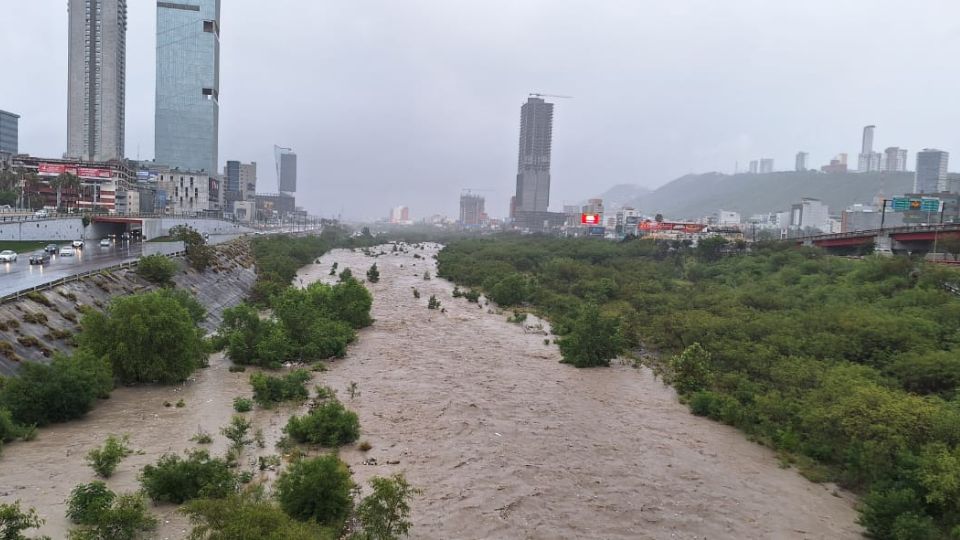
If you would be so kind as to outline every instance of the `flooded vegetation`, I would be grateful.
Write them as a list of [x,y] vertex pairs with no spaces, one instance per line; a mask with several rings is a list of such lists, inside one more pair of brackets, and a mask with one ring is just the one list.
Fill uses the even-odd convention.
[[[307,386],[324,385],[360,420],[358,435],[347,411],[328,407],[344,419],[343,430],[310,436],[306,403],[283,403],[270,410],[257,406],[245,414],[252,431],[263,430],[263,447],[249,444],[240,456],[243,470],[253,470],[259,458],[273,455],[292,414],[299,418],[291,431],[310,443],[312,439],[347,443],[338,452],[366,493],[369,479],[402,473],[419,495],[411,493],[411,538],[514,537],[545,538],[778,538],[857,538],[860,534],[852,499],[831,486],[810,483],[794,471],[782,468],[772,452],[748,441],[734,429],[692,415],[650,371],[615,362],[609,369],[582,370],[558,363],[561,357],[545,321],[500,311],[481,298],[453,297],[453,284],[437,278],[434,257],[440,246],[426,244],[424,249],[372,248],[373,258],[358,250],[335,250],[299,271],[293,281],[305,287],[317,281],[333,284],[344,270],[361,277],[377,262],[377,281],[365,285],[373,293],[372,326],[359,329],[344,358],[325,362],[326,372],[311,372]],[[62,539],[69,528],[65,502],[74,486],[97,479],[84,457],[111,435],[128,435],[133,454],[123,459],[105,483],[117,493],[139,490],[138,473],[166,453],[178,454],[201,446],[213,455],[226,455],[231,443],[220,431],[239,410],[253,405],[236,397],[255,398],[249,377],[261,368],[235,371],[220,352],[181,385],[119,388],[81,419],[42,428],[34,441],[10,443],[0,458],[0,502],[22,501],[23,507],[35,507],[46,522],[39,532]],[[172,503],[147,504],[159,523],[144,538],[184,539],[192,527]],[[271,483],[277,472],[266,469],[257,478]],[[210,435],[211,444],[200,444],[202,434]],[[293,370],[263,370],[280,376]],[[438,309],[427,309],[432,296]]]

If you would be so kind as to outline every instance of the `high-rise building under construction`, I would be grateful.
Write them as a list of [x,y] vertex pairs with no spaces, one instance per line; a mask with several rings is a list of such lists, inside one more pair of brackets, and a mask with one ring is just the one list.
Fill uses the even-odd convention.
[[511,210],[515,212],[546,212],[549,206],[551,149],[552,141],[553,106],[542,98],[530,96],[521,109],[521,121],[519,147],[518,170],[516,181],[516,194]]

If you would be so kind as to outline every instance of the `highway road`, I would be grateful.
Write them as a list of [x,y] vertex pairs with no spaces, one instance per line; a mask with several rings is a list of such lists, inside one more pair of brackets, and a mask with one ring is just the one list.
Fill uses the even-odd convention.
[[[51,256],[50,263],[42,266],[29,264],[29,257],[37,251],[18,253],[18,261],[10,263],[0,263],[0,297],[28,288],[40,285],[83,272],[99,269],[138,259],[142,255],[174,253],[183,249],[183,242],[132,242],[128,240],[116,240],[108,247],[99,247],[99,240],[86,241],[85,248],[75,250],[76,255],[63,257],[58,254]],[[212,244],[224,242],[237,237],[237,235],[212,235],[208,241]],[[58,247],[70,245],[70,242],[57,242]]]

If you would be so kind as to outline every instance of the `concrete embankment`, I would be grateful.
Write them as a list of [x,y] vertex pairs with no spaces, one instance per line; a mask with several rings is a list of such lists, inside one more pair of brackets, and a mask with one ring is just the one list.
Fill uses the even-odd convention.
[[[79,323],[84,306],[103,309],[116,297],[150,290],[155,286],[143,279],[132,268],[113,272],[106,271],[81,280],[32,294],[20,300],[0,305],[0,375],[14,374],[23,362],[36,361],[49,361],[55,352],[69,352],[73,347],[73,338],[79,331]],[[204,325],[207,330],[214,330],[219,324],[222,311],[241,302],[251,289],[256,277],[248,240],[241,238],[215,247],[217,255],[214,265],[201,274],[189,268],[183,259],[174,259],[180,268],[173,280],[177,287],[191,291],[209,312]]]

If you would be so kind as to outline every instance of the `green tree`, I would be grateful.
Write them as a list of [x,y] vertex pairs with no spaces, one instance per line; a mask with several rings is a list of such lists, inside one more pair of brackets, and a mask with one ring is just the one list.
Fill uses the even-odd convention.
[[206,354],[201,332],[190,313],[179,301],[164,293],[155,291],[138,295],[116,298],[105,313],[89,311],[82,320],[83,331],[80,336],[80,346],[98,357],[108,359],[117,378],[126,384],[155,382],[166,383],[182,382],[198,367],[204,364]]
[[[35,509],[31,508],[26,511],[21,510],[19,500],[11,504],[4,503],[0,503],[0,540],[31,540],[31,538],[24,535],[22,531],[33,528],[39,528],[46,522],[38,516]],[[38,537],[31,537],[35,540],[49,540],[49,537],[43,536]]]
[[103,481],[95,481],[88,484],[81,484],[74,487],[67,501],[67,510],[66,515],[73,523],[78,524],[92,525],[96,523],[101,515],[111,507],[117,495],[108,488]]
[[527,300],[529,293],[529,286],[528,279],[520,273],[512,273],[499,280],[489,291],[489,296],[493,301],[502,306],[512,306],[521,304]]
[[562,336],[559,342],[559,347],[563,358],[562,362],[579,367],[585,367],[608,366],[610,360],[616,357],[623,350],[623,341],[620,334],[619,325],[619,320],[615,317],[603,315],[595,304],[587,304],[581,310],[578,316],[573,322],[567,335]]
[[126,457],[132,454],[132,449],[128,446],[129,440],[129,436],[118,437],[114,435],[109,435],[106,440],[102,448],[97,448],[93,449],[87,454],[86,459],[89,466],[100,476],[104,478],[109,478],[113,473],[120,462]]
[[254,392],[253,399],[262,406],[269,406],[286,401],[305,400],[309,395],[306,384],[310,379],[310,373],[303,369],[297,369],[281,377],[272,376],[261,373],[254,373],[250,375],[250,383]]
[[673,372],[672,381],[674,386],[679,394],[686,395],[705,389],[709,384],[711,368],[711,356],[699,343],[694,343],[683,350],[682,354],[673,356],[670,360],[670,367]]
[[335,319],[345,322],[355,329],[363,328],[371,325],[373,321],[370,316],[370,312],[372,304],[372,295],[364,286],[354,279],[347,279],[333,287],[331,299],[335,310]]
[[7,379],[0,388],[0,408],[8,410],[17,424],[42,426],[55,422],[62,422],[81,417],[89,411],[98,397],[105,397],[113,386],[105,361],[82,351],[70,357],[57,355],[50,365],[32,362],[22,364],[18,377]]
[[428,306],[427,304],[428,309],[433,310],[439,309],[441,305],[441,302],[437,299],[435,295],[431,295],[429,299],[428,300]]
[[372,283],[378,283],[380,275],[377,266],[375,262],[366,273],[368,280]]
[[200,497],[207,498],[222,498],[235,491],[236,480],[225,461],[218,458],[211,458],[208,452],[201,450],[192,450],[185,459],[173,454],[164,454],[155,465],[146,465],[141,472],[140,479],[142,486],[150,498],[156,502],[169,502],[177,504]]
[[232,443],[231,448],[234,452],[238,453],[242,451],[244,447],[252,443],[253,439],[249,435],[250,428],[252,427],[252,423],[244,417],[239,415],[234,415],[228,425],[221,428],[221,434],[225,436]]
[[699,241],[696,247],[696,255],[699,260],[709,262],[719,260],[722,255],[722,251],[729,241],[720,236],[711,236]]
[[337,399],[329,399],[314,408],[302,417],[291,416],[283,431],[298,442],[305,443],[319,444],[328,447],[336,447],[356,441],[359,436],[359,421],[355,412],[347,410]]
[[94,522],[90,524],[81,526],[70,531],[69,540],[133,540],[138,537],[141,532],[150,530],[156,527],[157,521],[147,510],[146,501],[141,493],[125,494],[116,496],[111,506],[98,513]]
[[303,521],[313,520],[322,525],[329,526],[339,531],[352,510],[351,492],[354,486],[347,466],[336,455],[328,454],[319,457],[299,460],[294,463],[278,477],[275,486],[278,500],[282,509],[293,518]]
[[360,523],[360,532],[355,535],[358,540],[398,540],[408,534],[412,524],[409,520],[409,499],[421,491],[409,485],[402,473],[388,478],[374,477],[369,481],[374,492],[362,499],[357,508],[357,517]]
[[179,225],[170,229],[170,236],[176,240],[184,242],[186,255],[187,260],[191,267],[201,273],[212,264],[215,256],[215,252],[211,246],[207,245],[206,241],[202,235],[197,231],[185,225]]
[[266,497],[261,490],[254,489],[231,495],[223,499],[198,499],[189,502],[180,510],[189,516],[193,527],[188,540],[333,540],[338,537],[334,532],[313,522],[303,523],[295,520],[286,514]]
[[169,285],[177,269],[176,263],[162,255],[149,255],[140,257],[137,267],[137,272],[140,276],[149,281],[164,286]]

